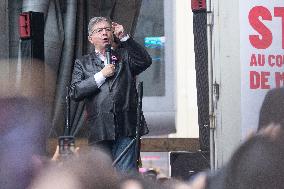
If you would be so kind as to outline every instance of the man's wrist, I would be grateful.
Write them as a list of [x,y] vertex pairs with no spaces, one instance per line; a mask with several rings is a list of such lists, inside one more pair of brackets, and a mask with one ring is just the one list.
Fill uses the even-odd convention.
[[126,34],[124,35],[120,38],[121,43],[122,42],[123,42],[127,41],[130,37],[128,34]]
[[104,83],[106,79],[101,71],[97,73],[94,75],[94,76],[97,86],[99,87]]

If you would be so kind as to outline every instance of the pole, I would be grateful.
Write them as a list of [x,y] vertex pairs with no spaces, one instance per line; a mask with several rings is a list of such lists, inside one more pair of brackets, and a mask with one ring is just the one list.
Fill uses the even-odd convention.
[[143,90],[143,82],[139,82],[138,87],[138,99],[137,116],[136,133],[136,151],[135,151],[137,163],[137,167],[138,167],[140,156],[140,146],[141,138],[140,140],[141,132],[140,134],[141,128],[141,124],[143,120],[142,121],[143,115],[142,106]]
[[215,171],[215,142],[214,138],[215,126],[215,114],[214,109],[213,90],[213,68],[212,49],[212,34],[213,20],[213,16],[211,4],[211,0],[206,0],[207,12],[207,29],[208,57],[208,70],[209,90],[209,113],[210,133],[210,163],[211,171]]
[[65,136],[69,136],[70,134],[71,129],[70,128],[70,97],[69,92],[69,88],[67,85],[66,90],[66,95],[65,99],[66,105],[65,120],[64,135]]

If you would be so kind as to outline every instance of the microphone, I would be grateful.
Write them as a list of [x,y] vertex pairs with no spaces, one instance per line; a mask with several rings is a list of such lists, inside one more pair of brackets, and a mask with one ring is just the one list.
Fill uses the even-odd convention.
[[106,44],[105,48],[106,56],[106,64],[110,64],[111,62],[111,45],[110,44]]

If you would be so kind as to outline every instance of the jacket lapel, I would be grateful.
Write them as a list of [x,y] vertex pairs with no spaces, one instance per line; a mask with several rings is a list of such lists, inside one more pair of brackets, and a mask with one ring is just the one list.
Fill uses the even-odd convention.
[[122,71],[124,66],[123,65],[122,61],[117,52],[115,51],[113,51],[113,55],[117,57],[118,59],[115,64],[115,74],[112,78],[110,84],[110,88],[111,90],[115,82],[121,74]]
[[113,85],[118,78],[120,76],[123,69],[123,67],[122,62],[120,62],[116,64],[116,70],[115,68],[116,72],[112,80],[111,81],[110,85],[110,89],[112,89]]
[[101,69],[104,68],[104,65],[100,58],[96,55],[96,52],[92,52],[91,55],[91,59],[92,63],[101,68]]

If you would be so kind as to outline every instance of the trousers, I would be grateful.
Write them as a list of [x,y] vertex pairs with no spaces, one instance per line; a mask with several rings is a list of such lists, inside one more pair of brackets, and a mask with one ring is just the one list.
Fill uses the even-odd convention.
[[[131,142],[133,138],[134,137],[120,137],[115,140],[109,140],[96,142],[95,145],[104,151],[111,156],[112,159],[115,160]],[[138,167],[137,163],[136,154],[137,148],[136,150],[135,142],[129,149],[125,155],[120,159],[115,166],[116,170],[121,173],[134,173],[138,171]]]

